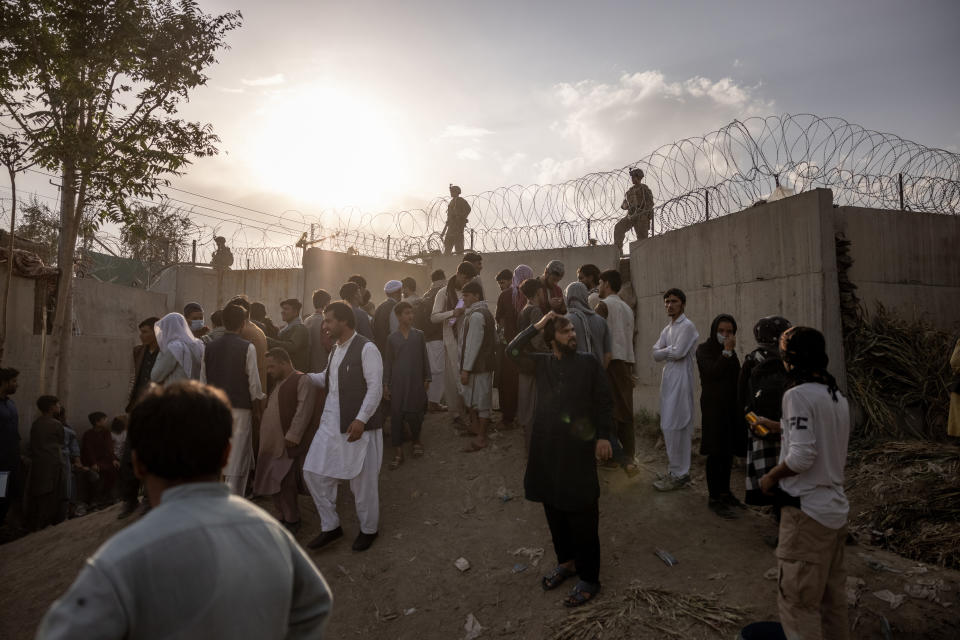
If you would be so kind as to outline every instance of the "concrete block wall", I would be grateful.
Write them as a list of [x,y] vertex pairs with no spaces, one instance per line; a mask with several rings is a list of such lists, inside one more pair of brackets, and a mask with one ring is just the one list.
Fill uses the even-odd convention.
[[233,296],[244,293],[252,300],[264,303],[268,314],[276,323],[280,322],[280,301],[289,298],[304,299],[304,269],[244,270],[217,271],[208,267],[179,265],[166,269],[151,286],[149,290],[165,294],[169,311],[181,312],[187,302],[199,302],[208,316],[214,311],[222,308]]
[[[663,292],[672,287],[681,288],[687,295],[686,313],[701,334],[700,342],[706,339],[714,316],[728,312],[738,320],[738,353],[741,358],[756,346],[751,327],[760,317],[776,314],[788,318],[791,322],[816,327],[827,336],[832,372],[843,381],[843,361],[832,218],[832,193],[828,190],[814,190],[631,244],[631,269],[633,285],[638,299],[636,311],[636,373],[639,383],[635,391],[636,406],[652,412],[659,412],[659,386],[663,365],[652,361],[651,349],[668,320],[662,302]],[[695,402],[699,404],[699,379]]]
[[304,259],[305,286],[304,293],[305,306],[310,310],[312,292],[320,287],[327,290],[334,299],[338,299],[340,286],[345,283],[351,275],[358,274],[365,278],[374,302],[378,304],[387,298],[382,290],[388,280],[401,280],[406,277],[416,278],[419,293],[429,289],[431,270],[429,266],[363,256],[350,255],[313,248],[306,251]]
[[850,254],[854,261],[849,273],[850,280],[858,287],[857,294],[867,311],[873,314],[877,301],[903,319],[911,321],[923,319],[939,329],[954,333],[960,332],[960,217],[939,214],[893,211],[848,207],[833,209],[835,229],[851,241]]
[[[125,408],[133,373],[132,349],[138,342],[137,326],[142,319],[151,316],[162,316],[166,311],[166,296],[148,291],[85,279],[77,279],[74,290],[75,330],[70,366],[71,374],[71,393],[66,407],[68,423],[81,434],[88,428],[87,414],[99,410],[115,416]],[[20,370],[20,387],[15,397],[20,416],[20,432],[24,442],[28,439],[30,425],[37,414],[35,402],[40,393],[41,335],[34,335],[35,280],[15,277],[10,296],[11,324],[8,334],[4,364]]]

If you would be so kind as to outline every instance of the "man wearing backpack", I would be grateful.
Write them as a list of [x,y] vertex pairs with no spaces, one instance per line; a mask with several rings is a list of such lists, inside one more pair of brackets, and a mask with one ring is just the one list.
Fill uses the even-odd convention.
[[446,286],[446,277],[443,270],[437,269],[431,275],[431,287],[422,297],[413,302],[415,323],[416,328],[424,333],[432,381],[427,393],[428,399],[428,411],[433,412],[445,411],[446,407],[441,404],[445,390],[444,369],[445,353],[443,339],[442,325],[431,321],[430,317],[433,309],[436,297]]
[[778,344],[781,334],[793,325],[786,319],[779,316],[768,316],[756,321],[753,331],[758,347],[745,357],[738,379],[738,402],[745,415],[751,413],[757,416],[757,426],[749,426],[750,442],[747,452],[746,489],[745,503],[756,506],[773,505],[773,500],[761,491],[760,478],[778,463],[780,448],[779,421],[782,413],[781,404],[786,382],[786,372],[781,361]]

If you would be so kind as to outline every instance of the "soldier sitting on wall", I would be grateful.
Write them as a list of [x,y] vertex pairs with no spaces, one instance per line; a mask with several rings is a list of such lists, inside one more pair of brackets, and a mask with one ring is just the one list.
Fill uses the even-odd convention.
[[650,188],[641,182],[645,174],[640,168],[634,168],[629,171],[633,185],[626,192],[621,209],[628,211],[627,215],[617,222],[614,229],[614,243],[618,251],[618,255],[622,255],[622,246],[627,229],[634,228],[638,240],[647,238],[653,217],[654,200]]

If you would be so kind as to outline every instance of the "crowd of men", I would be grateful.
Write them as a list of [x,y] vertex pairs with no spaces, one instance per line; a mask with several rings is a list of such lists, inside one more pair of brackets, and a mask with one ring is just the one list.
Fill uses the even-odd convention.
[[[141,322],[127,411],[110,425],[105,413],[90,414],[91,426],[76,449],[57,397],[41,396],[29,441],[30,475],[23,483],[9,454],[10,425],[16,425],[17,371],[0,369],[0,405],[6,497],[26,489],[29,525],[37,529],[65,519],[74,477],[93,502],[122,499],[121,519],[140,509],[152,513],[109,541],[47,615],[40,637],[109,637],[83,634],[101,619],[119,617],[116,637],[161,637],[175,625],[160,607],[147,611],[136,605],[159,595],[176,577],[144,577],[151,547],[175,543],[183,567],[232,565],[226,557],[254,559],[266,583],[283,585],[286,621],[317,631],[330,608],[330,591],[294,539],[300,528],[299,494],[310,494],[322,528],[305,546],[316,552],[343,538],[336,497],[341,480],[349,482],[360,524],[351,548],[369,550],[380,530],[379,479],[388,427],[392,471],[412,458],[422,458],[424,413],[450,411],[454,425],[467,440],[463,453],[483,451],[499,408],[499,429],[521,429],[529,456],[524,481],[527,499],[543,503],[558,562],[540,585],[549,591],[575,575],[579,579],[563,603],[571,608],[591,601],[600,591],[599,495],[598,466],[620,468],[631,478],[638,473],[633,404],[634,310],[619,295],[625,283],[620,271],[584,263],[576,271],[577,280],[560,289],[566,266],[553,259],[538,273],[525,264],[497,273],[498,292],[485,292],[480,280],[482,256],[469,251],[450,278],[438,269],[422,296],[413,277],[383,283],[384,302],[373,306],[365,278],[354,275],[338,289],[339,301],[321,288],[312,295],[313,312],[306,316],[299,299],[282,300],[280,329],[267,316],[265,306],[240,294],[208,316],[199,304]],[[779,520],[780,614],[788,638],[846,637],[842,565],[847,507],[842,484],[849,424],[848,405],[828,372],[824,336],[779,317],[762,318],[753,328],[758,347],[740,364],[736,351],[737,321],[727,313],[716,316],[704,341],[686,314],[686,294],[675,287],[662,296],[668,323],[646,357],[663,364],[659,420],[669,463],[653,484],[661,492],[689,486],[696,372],[701,376],[702,453],[707,456],[708,507],[722,518],[734,518],[741,503],[729,488],[733,456],[747,456],[747,503],[774,506]],[[246,585],[230,604],[229,621],[215,591],[237,581],[220,577],[208,586],[201,580],[172,603],[198,613],[176,619],[248,635],[276,620],[240,614],[257,590]],[[276,521],[242,499],[254,495],[272,498]],[[260,544],[286,559],[281,569],[249,549]],[[201,532],[215,525],[219,540],[204,539]]]

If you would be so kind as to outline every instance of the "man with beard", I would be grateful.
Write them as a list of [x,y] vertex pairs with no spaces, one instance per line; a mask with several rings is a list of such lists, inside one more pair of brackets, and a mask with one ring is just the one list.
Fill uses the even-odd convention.
[[314,500],[321,522],[321,533],[307,546],[312,549],[323,548],[342,537],[343,533],[336,508],[338,483],[348,479],[354,495],[360,530],[352,548],[356,551],[366,551],[377,537],[379,524],[379,497],[378,478],[383,456],[383,438],[381,432],[381,417],[377,411],[382,397],[383,367],[381,356],[373,342],[356,332],[356,314],[345,301],[338,301],[327,306],[324,311],[324,324],[335,345],[324,373],[308,374],[318,386],[326,389],[328,394],[318,429],[309,448],[304,465],[304,480]]
[[[293,534],[300,529],[300,512],[297,499],[301,484],[303,460],[320,420],[322,401],[317,397],[320,393],[307,375],[295,369],[288,351],[277,346],[269,350],[266,357],[268,375],[274,384],[262,416],[259,453],[254,482],[254,494],[272,496],[279,520]],[[304,485],[302,493],[306,493]]]
[[[524,482],[526,499],[543,503],[558,562],[557,567],[540,581],[544,590],[555,589],[568,578],[578,574],[579,581],[564,601],[566,607],[576,607],[591,601],[600,591],[599,571],[600,555],[598,524],[599,520],[598,500],[600,493],[595,459],[606,460],[612,456],[610,437],[613,426],[611,393],[600,361],[591,355],[577,352],[577,337],[570,320],[551,311],[533,325],[523,330],[508,346],[507,353],[519,363],[536,370],[537,388],[537,403]],[[530,343],[541,332],[551,353],[532,352]]]

